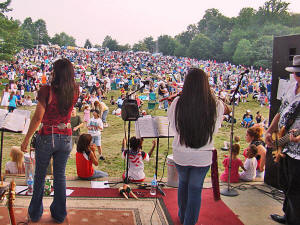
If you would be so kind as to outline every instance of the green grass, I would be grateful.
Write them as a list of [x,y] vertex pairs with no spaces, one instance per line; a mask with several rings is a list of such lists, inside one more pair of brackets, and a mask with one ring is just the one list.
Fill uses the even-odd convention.
[[[115,107],[110,105],[108,100],[104,101],[109,107],[109,114],[107,118],[109,124],[109,128],[104,128],[102,135],[102,142],[103,154],[107,160],[103,161],[100,161],[98,169],[108,172],[110,177],[121,177],[125,167],[125,164],[121,157],[121,145],[124,134],[124,122],[121,118],[111,114],[111,113]],[[235,117],[237,118],[237,122],[234,127],[234,135],[240,136],[241,150],[240,157],[243,161],[244,158],[241,153],[247,145],[245,141],[245,135],[246,129],[240,126],[241,119],[246,110],[250,109],[254,117],[257,110],[260,111],[264,118],[268,118],[269,111],[269,107],[260,107],[259,103],[253,100],[249,97],[249,102],[245,103],[240,103],[239,106],[235,107]],[[214,139],[216,149],[218,150],[218,156],[219,172],[221,173],[224,169],[222,163],[224,156],[229,153],[219,149],[224,145],[224,141],[230,141],[230,124],[223,122],[223,125]],[[20,146],[24,135],[11,133],[4,133],[3,149],[2,172],[4,172],[5,164],[9,159],[9,153],[11,146],[15,145]],[[168,143],[166,138],[160,139],[158,162],[158,177],[162,177],[164,160],[167,155],[172,154],[172,137],[170,140],[170,148],[168,151]],[[73,151],[67,163],[66,174],[69,176],[76,176],[76,168],[75,151]],[[156,155],[155,150],[149,162],[145,162],[145,172],[147,177],[152,177],[155,172],[155,159]],[[145,139],[143,147],[144,151],[148,152],[152,145],[152,139]],[[151,112],[152,115],[166,115],[165,110],[156,110]],[[109,99],[111,95],[114,95],[116,100],[119,95],[119,91],[113,91],[109,93],[108,98]],[[135,135],[134,126],[134,122],[131,122],[131,136]],[[36,107],[22,107],[24,109],[32,110],[32,116]],[[81,133],[87,132],[87,128],[82,128]],[[167,168],[165,168],[164,177],[167,177]],[[146,109],[147,101],[145,101],[143,108]],[[83,112],[78,113],[83,117]],[[126,133],[127,131],[127,121],[126,123]]]

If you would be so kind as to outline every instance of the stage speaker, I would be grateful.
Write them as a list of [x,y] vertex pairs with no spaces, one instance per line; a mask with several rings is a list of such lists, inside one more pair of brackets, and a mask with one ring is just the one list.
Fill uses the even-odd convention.
[[[281,103],[277,98],[277,93],[278,89],[279,79],[283,79],[288,80],[290,76],[289,72],[285,71],[285,67],[292,66],[293,56],[296,55],[300,55],[300,35],[293,35],[289,36],[274,37],[273,44],[273,50],[272,73],[272,83],[271,102],[270,100],[271,106],[269,114],[269,125],[278,111]],[[279,181],[278,173],[279,169],[278,164],[274,163],[274,161],[270,150],[267,151],[265,174],[264,181],[268,184],[274,187],[279,188],[278,179]]]
[[124,121],[136,121],[139,117],[139,111],[138,107],[137,102],[136,100],[129,99],[125,99],[122,105],[121,112],[121,116]]

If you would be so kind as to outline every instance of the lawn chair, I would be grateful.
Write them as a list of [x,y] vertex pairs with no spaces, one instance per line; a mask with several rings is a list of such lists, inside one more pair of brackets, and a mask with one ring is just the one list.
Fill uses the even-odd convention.
[[155,111],[156,107],[157,103],[158,104],[157,100],[156,95],[154,92],[150,92],[152,93],[149,93],[149,98],[147,110],[149,111],[151,110]]

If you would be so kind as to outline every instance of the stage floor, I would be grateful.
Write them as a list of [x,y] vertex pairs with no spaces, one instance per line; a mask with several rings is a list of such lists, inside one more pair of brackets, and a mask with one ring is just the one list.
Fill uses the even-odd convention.
[[[260,181],[257,182],[249,182],[245,183],[245,190],[238,190],[239,195],[235,197],[231,197],[221,196],[222,201],[232,210],[245,225],[258,225],[256,224],[276,225],[277,223],[273,222],[270,217],[270,214],[276,213],[282,215],[282,204],[278,201],[265,194],[256,188],[262,189],[268,192],[271,190],[269,186]],[[85,187],[90,188],[92,184],[88,181],[84,181],[78,180],[74,177],[68,178],[67,187]],[[206,179],[204,186],[206,189],[211,187],[210,179]],[[109,178],[108,181],[120,181],[120,178]],[[227,184],[221,183],[220,185],[220,189],[227,188]],[[150,178],[145,181],[150,183],[151,179]],[[130,184],[132,188],[137,188],[132,184]],[[123,184],[118,185],[113,187],[116,188]],[[242,184],[240,182],[239,184],[235,184],[235,186]],[[18,182],[22,183],[22,181],[16,181]],[[101,179],[106,181],[107,179]]]

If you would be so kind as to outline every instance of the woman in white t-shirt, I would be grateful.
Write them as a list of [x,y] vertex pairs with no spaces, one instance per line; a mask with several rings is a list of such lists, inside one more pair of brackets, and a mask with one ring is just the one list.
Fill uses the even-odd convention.
[[204,71],[193,67],[188,73],[185,78],[182,94],[173,101],[168,112],[168,116],[171,128],[175,133],[173,143],[173,155],[179,177],[178,197],[179,217],[182,224],[197,224],[201,203],[201,195],[204,179],[212,162],[212,150],[214,149],[213,136],[221,126],[224,110],[224,106],[222,102],[217,100],[211,90],[208,81],[208,77]]

